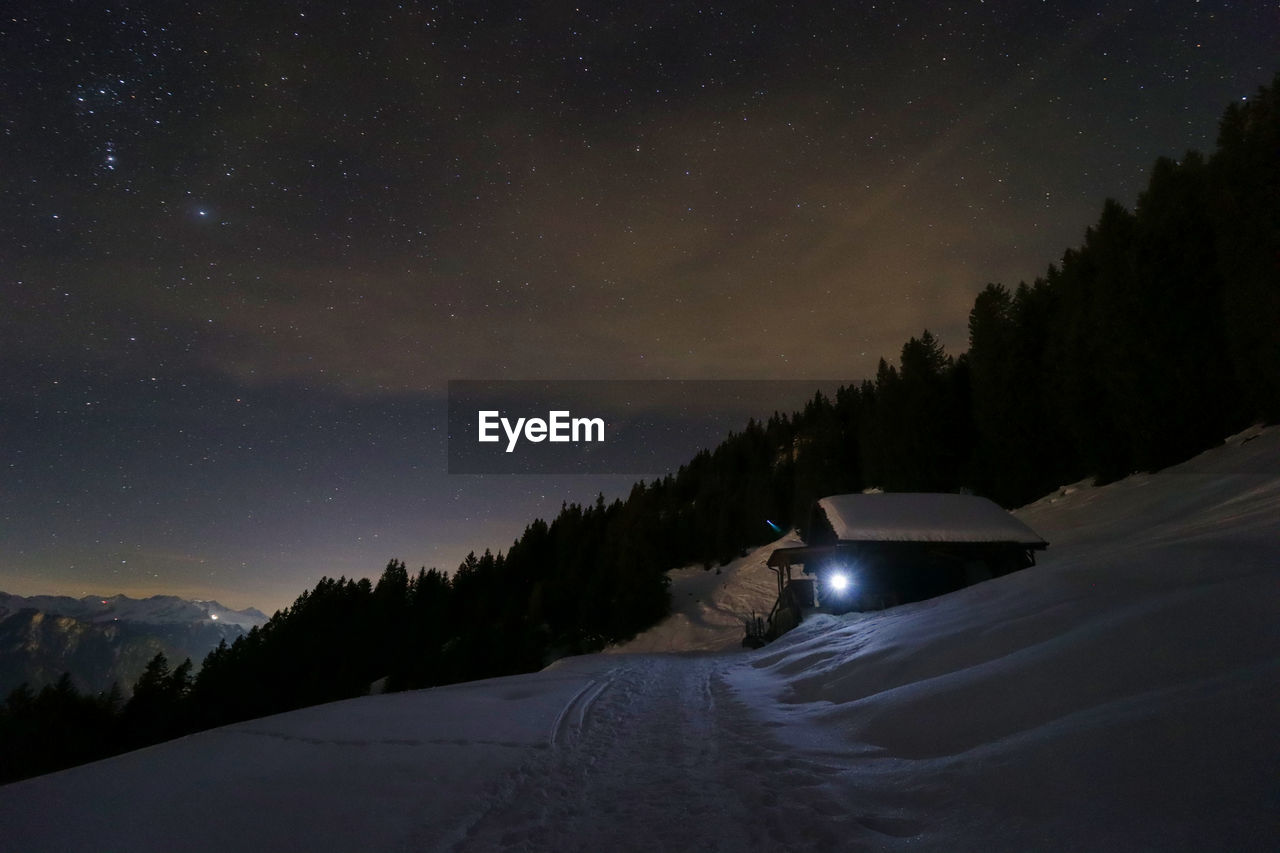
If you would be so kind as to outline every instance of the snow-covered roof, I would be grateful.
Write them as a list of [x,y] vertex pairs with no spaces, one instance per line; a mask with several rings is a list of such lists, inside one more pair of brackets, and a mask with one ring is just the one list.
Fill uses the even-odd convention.
[[838,541],[1006,542],[1044,548],[1046,542],[1025,524],[988,499],[970,495],[931,493],[838,494],[820,499],[818,503]]

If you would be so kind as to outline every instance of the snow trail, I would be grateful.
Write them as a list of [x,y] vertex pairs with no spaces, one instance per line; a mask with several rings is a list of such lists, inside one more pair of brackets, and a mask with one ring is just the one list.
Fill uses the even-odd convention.
[[[738,662],[732,657],[672,656],[623,657],[580,692],[560,712],[549,750],[537,753],[514,773],[453,850],[457,853],[486,850],[593,851],[606,841],[608,849],[622,851],[737,851],[765,846],[798,851],[850,849],[849,829],[859,829],[826,783],[839,769],[798,755],[784,746],[737,696],[724,671]],[[631,827],[631,835],[618,835],[619,827]]]

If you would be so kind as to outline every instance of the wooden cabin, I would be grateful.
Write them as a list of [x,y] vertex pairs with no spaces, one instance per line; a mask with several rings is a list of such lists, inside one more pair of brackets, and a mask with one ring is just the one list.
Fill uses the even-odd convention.
[[808,611],[839,613],[879,609],[929,598],[1035,565],[1035,552],[1048,544],[1029,527],[988,499],[970,495],[926,493],[839,494],[816,501],[804,546],[777,548],[766,563],[777,574],[778,598],[764,631],[770,640],[797,625]]

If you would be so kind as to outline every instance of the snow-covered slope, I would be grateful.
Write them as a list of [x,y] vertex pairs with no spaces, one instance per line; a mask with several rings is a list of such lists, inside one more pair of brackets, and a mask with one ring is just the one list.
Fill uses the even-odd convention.
[[[1070,487],[1022,510],[1018,515],[1051,543],[1039,566],[932,600],[873,614],[814,617],[764,650],[712,653],[595,655],[562,660],[543,673],[337,703],[212,731],[107,761],[0,788],[0,850],[725,850],[1275,850],[1280,809],[1280,736],[1274,719],[1280,704],[1280,429],[1247,433],[1180,467],[1099,488]],[[701,649],[727,639],[758,553],[723,572],[677,577],[677,616],[635,642],[670,649],[685,641]],[[678,596],[701,583],[703,598]]]
[[23,597],[0,592],[0,617],[25,609],[34,609],[46,614],[70,617],[84,622],[101,623],[115,621],[125,621],[143,624],[183,624],[212,621],[247,629],[266,623],[267,616],[253,607],[238,612],[212,600],[187,600],[175,596],[159,595],[141,599],[134,599],[120,594],[107,597],[89,596],[74,598],[66,596],[35,596]]
[[663,622],[626,643],[609,649],[609,653],[626,653],[680,651],[720,651],[740,647],[744,634],[744,621],[755,615],[767,617],[777,596],[776,575],[765,565],[769,554],[777,547],[803,544],[795,535],[788,535],[718,569],[704,569],[700,565],[670,571],[672,612]]
[[1097,489],[1077,484],[1021,510],[1018,515],[1052,543],[1039,567],[934,600],[873,615],[813,619],[733,671],[735,686],[773,699],[761,704],[781,737],[801,751],[823,751],[850,756],[849,785],[906,819],[912,836],[936,849],[1275,849],[1280,840],[1280,734],[1274,719],[1280,704],[1280,430],[1250,431],[1184,465]]

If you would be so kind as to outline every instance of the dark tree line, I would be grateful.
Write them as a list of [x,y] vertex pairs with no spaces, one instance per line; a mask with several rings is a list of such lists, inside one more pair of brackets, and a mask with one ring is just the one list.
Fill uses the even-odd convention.
[[103,694],[81,694],[68,674],[37,692],[25,684],[11,691],[0,711],[0,783],[53,771],[175,737],[190,730],[180,707],[192,687],[192,662],[188,659],[171,671],[164,655],[159,653],[148,664],[127,702],[117,684]]
[[1217,150],[1208,160],[1191,151],[1179,162],[1160,158],[1133,212],[1108,200],[1097,224],[1087,231],[1083,246],[1069,251],[1043,277],[1012,290],[990,284],[979,296],[970,315],[969,363],[975,444],[970,482],[975,489],[1010,505],[1033,499],[1060,484],[1092,475],[1105,482],[1139,470],[1153,470],[1184,460],[1252,422],[1280,420],[1280,110],[1276,109],[1279,79],[1246,103],[1229,106],[1221,122]]
[[881,360],[875,379],[813,399],[799,412],[756,421],[663,479],[635,485],[625,500],[565,505],[553,521],[534,520],[505,553],[471,554],[451,576],[434,569],[411,573],[393,559],[378,581],[325,578],[261,627],[209,654],[194,677],[189,660],[172,671],[162,656],[154,659],[125,703],[119,693],[81,697],[67,678],[39,692],[19,687],[0,709],[0,781],[38,773],[195,730],[365,693],[376,683],[395,690],[531,671],[564,654],[594,651],[655,624],[668,610],[666,570],[699,562],[710,569],[776,537],[773,527],[803,526],[815,498],[877,486],[887,490],[976,491],[1011,507],[1090,475],[1104,481],[1182,461],[1252,422],[1280,420],[1280,111],[1276,104],[1278,79],[1272,87],[1226,110],[1214,156],[1158,161],[1134,212],[1109,200],[1085,240],[1031,284],[986,286],[969,315],[969,352],[953,359],[928,331],[904,344],[896,365]]

